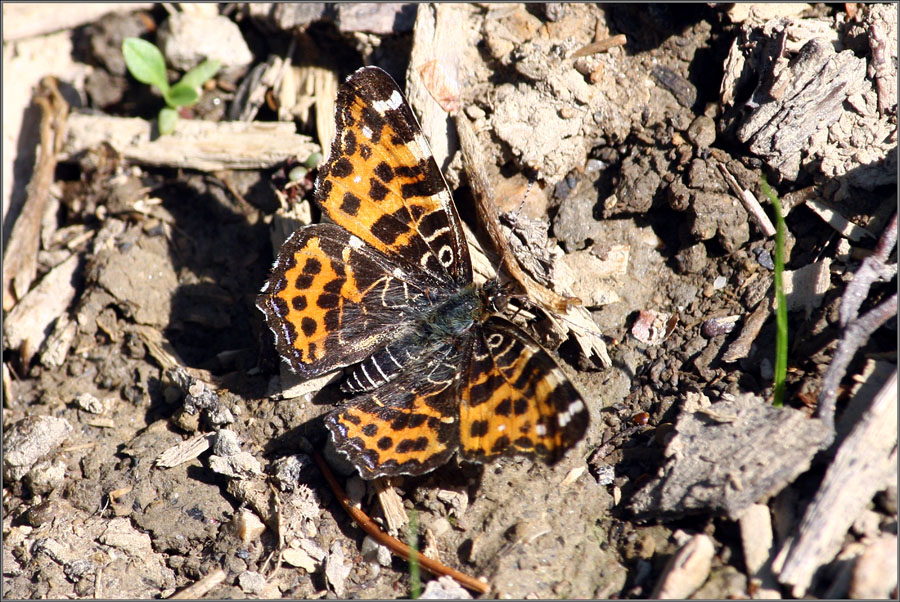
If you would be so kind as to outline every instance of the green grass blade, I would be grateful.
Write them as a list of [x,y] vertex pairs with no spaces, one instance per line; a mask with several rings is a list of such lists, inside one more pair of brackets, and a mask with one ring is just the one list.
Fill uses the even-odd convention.
[[761,187],[764,193],[769,197],[774,209],[776,223],[775,254],[774,261],[775,265],[774,280],[776,304],[776,348],[774,372],[773,405],[780,407],[783,403],[786,375],[788,346],[787,307],[784,292],[783,282],[784,262],[784,244],[785,224],[782,212],[781,202],[768,185],[764,174],[761,178]]
[[409,567],[410,573],[410,598],[415,599],[419,598],[421,594],[421,588],[420,569],[418,559],[418,540],[417,535],[418,527],[417,512],[411,509],[409,516],[409,532],[408,545],[410,549]]

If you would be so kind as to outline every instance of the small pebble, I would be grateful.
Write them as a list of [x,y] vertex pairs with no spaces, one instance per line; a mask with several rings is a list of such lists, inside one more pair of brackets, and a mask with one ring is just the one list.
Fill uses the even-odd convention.
[[701,332],[705,337],[710,338],[720,335],[732,332],[740,316],[729,316],[725,317],[712,318],[703,322],[701,326]]
[[585,173],[590,174],[597,173],[602,171],[607,168],[607,164],[600,160],[596,159],[590,159],[586,162],[585,169]]
[[235,455],[241,451],[239,441],[236,433],[228,429],[220,429],[216,434],[216,438],[213,447],[213,454],[221,456],[231,456]]
[[714,121],[711,118],[704,115],[700,115],[694,119],[687,129],[687,137],[696,148],[706,148],[710,146],[715,142],[716,136],[716,129]]
[[769,270],[774,270],[775,266],[774,261],[770,253],[766,249],[761,247],[758,247],[752,250],[755,256],[756,254],[757,261],[761,266]]
[[86,392],[82,392],[77,395],[74,400],[75,404],[81,409],[90,413],[97,414],[101,414],[104,410],[103,403],[96,397]]

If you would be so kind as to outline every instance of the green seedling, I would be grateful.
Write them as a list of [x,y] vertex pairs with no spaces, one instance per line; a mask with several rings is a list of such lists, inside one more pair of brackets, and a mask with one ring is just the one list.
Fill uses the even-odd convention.
[[220,61],[214,59],[204,61],[186,73],[177,83],[171,85],[167,82],[165,61],[161,52],[155,45],[140,38],[129,37],[123,40],[122,47],[123,56],[128,70],[136,80],[154,87],[160,92],[167,106],[159,112],[159,131],[162,136],[173,131],[178,118],[178,108],[191,106],[200,99],[199,88],[216,74],[220,68]]
[[773,205],[776,221],[776,241],[774,263],[775,263],[774,280],[776,303],[776,354],[775,358],[773,402],[775,406],[782,406],[785,391],[788,345],[787,306],[784,291],[783,281],[784,263],[784,248],[785,224],[780,200],[772,191],[763,175],[761,179],[761,188]]

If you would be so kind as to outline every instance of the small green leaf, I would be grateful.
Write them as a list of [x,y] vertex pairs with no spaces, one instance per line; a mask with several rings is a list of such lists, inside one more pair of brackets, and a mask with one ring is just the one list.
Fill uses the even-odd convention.
[[291,169],[288,174],[288,179],[292,182],[296,182],[301,180],[305,178],[309,171],[306,167],[302,165],[298,165]]
[[219,71],[221,64],[219,60],[211,59],[213,60],[207,60],[188,71],[181,79],[179,83],[192,88],[199,88]]
[[165,62],[162,54],[156,46],[151,43],[139,38],[130,37],[124,39],[122,45],[123,56],[128,70],[137,81],[157,87],[165,96],[169,87],[166,77],[166,71]]
[[165,107],[160,111],[158,119],[159,131],[160,135],[166,135],[174,131],[175,125],[178,119],[178,115],[177,111],[169,107]]
[[170,88],[169,94],[165,96],[167,104],[171,107],[189,106],[195,103],[199,100],[199,94],[195,88],[187,86],[180,82]]
[[323,158],[322,153],[318,152],[312,152],[303,164],[310,169],[317,167]]

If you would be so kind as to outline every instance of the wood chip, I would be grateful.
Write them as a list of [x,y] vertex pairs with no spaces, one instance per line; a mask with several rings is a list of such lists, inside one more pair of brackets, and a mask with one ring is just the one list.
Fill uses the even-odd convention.
[[200,599],[207,593],[226,580],[227,574],[223,569],[219,568],[214,570],[196,582],[170,597],[170,599]]
[[209,449],[216,437],[215,433],[198,435],[188,440],[171,447],[159,454],[155,461],[155,465],[162,468],[171,468],[192,460],[196,458]]
[[867,230],[851,222],[828,204],[818,199],[809,199],[805,204],[824,221],[843,236],[854,242],[859,242],[865,237],[874,238],[875,236]]
[[3,309],[8,311],[27,293],[36,274],[38,251],[41,238],[41,224],[50,193],[50,188],[54,180],[59,148],[64,135],[69,107],[59,92],[54,77],[44,77],[34,100],[42,109],[40,128],[40,147],[33,175],[29,184],[25,203],[14,225],[4,252],[2,281],[3,289]]
[[748,356],[749,352],[759,333],[763,325],[768,318],[772,311],[772,305],[768,299],[761,301],[753,312],[745,321],[742,329],[737,338],[731,343],[726,351],[722,356],[722,361],[726,363],[733,362]]
[[825,294],[831,286],[831,259],[827,257],[820,261],[806,265],[796,270],[783,271],[783,286],[789,312],[802,308],[808,316],[813,310],[821,305]]
[[41,279],[40,283],[25,295],[8,314],[4,326],[6,338],[9,348],[18,350],[21,355],[23,364],[27,365],[40,347],[46,336],[46,332],[54,321],[65,312],[75,296],[76,290],[73,285],[73,280],[80,267],[80,256],[75,254],[54,268]]
[[74,114],[69,117],[67,134],[60,159],[75,160],[80,154],[107,143],[127,160],[145,165],[187,168],[210,172],[229,169],[263,169],[273,167],[291,158],[304,159],[321,148],[308,137],[297,134],[293,122],[212,122],[200,120],[179,120],[173,133],[152,139],[154,123],[138,118],[123,118],[100,115]]
[[373,481],[386,522],[387,532],[395,536],[400,529],[409,522],[408,516],[403,505],[402,499],[391,484],[389,478],[378,478]]

